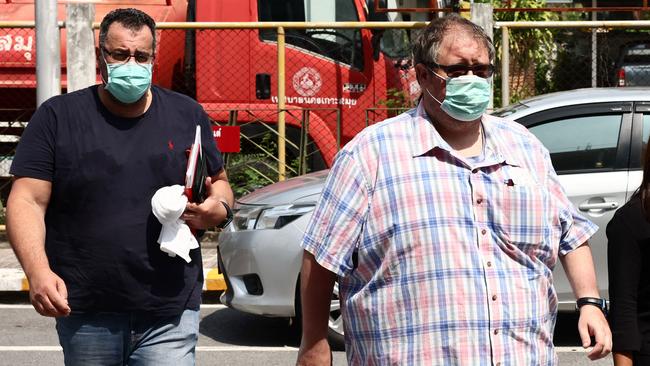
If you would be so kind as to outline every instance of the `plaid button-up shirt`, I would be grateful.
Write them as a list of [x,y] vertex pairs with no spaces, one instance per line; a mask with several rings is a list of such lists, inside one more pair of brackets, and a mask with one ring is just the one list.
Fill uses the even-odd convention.
[[339,275],[348,360],[351,365],[552,365],[558,363],[552,342],[558,300],[552,284],[552,271],[560,254],[565,254],[582,245],[598,228],[578,214],[566,196],[552,167],[548,152],[540,142],[522,126],[514,122],[485,115],[482,120],[484,135],[484,159],[479,164],[462,157],[439,136],[420,104],[418,108],[365,129],[341,150],[329,175],[322,195],[301,244],[322,266]]

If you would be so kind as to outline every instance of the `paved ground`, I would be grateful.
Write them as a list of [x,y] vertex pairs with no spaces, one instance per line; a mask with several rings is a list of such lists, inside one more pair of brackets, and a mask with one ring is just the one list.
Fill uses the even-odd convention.
[[[197,348],[197,365],[270,366],[293,365],[296,361],[299,338],[295,328],[290,328],[286,319],[265,317],[242,313],[218,304],[202,304],[200,315],[199,337]],[[54,319],[39,316],[24,300],[20,304],[2,303],[9,300],[0,296],[0,362],[0,366],[63,365],[63,357],[54,326]],[[565,344],[556,348],[560,366],[612,366],[612,356],[591,363],[587,358],[584,351],[573,342]],[[342,366],[347,365],[344,352],[334,352],[333,366]]]

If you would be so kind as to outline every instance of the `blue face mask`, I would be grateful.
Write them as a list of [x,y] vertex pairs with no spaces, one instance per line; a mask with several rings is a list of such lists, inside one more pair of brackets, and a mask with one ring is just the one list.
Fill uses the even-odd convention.
[[127,104],[134,103],[141,99],[144,94],[150,87],[152,78],[152,64],[124,63],[110,64],[106,63],[108,74],[108,79],[105,84],[105,89],[121,102]]
[[[424,88],[432,98],[441,104],[441,109],[451,117],[459,121],[470,122],[478,119],[486,110],[489,104],[491,93],[491,87],[486,79],[473,75],[464,75],[454,78],[443,78],[446,83],[446,93],[443,102],[438,101],[429,91],[427,88]],[[435,75],[442,78],[439,74],[431,72]]]

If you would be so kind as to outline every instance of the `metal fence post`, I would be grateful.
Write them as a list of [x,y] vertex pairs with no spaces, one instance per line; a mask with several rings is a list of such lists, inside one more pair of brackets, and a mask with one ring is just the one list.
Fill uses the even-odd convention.
[[285,31],[283,27],[277,27],[278,67],[278,180],[281,181],[285,180],[286,174],[285,137],[286,139],[285,122],[285,40]]
[[307,173],[307,159],[309,140],[309,125],[310,111],[303,108],[302,115],[302,124],[300,144],[300,163],[299,174],[303,175]]
[[341,148],[341,136],[342,132],[341,113],[341,109],[337,107],[336,112],[336,133],[337,153]]
[[60,37],[57,19],[57,0],[42,0],[35,2],[36,38],[36,68],[37,90],[37,107],[51,97],[61,93],[60,83],[61,77]]
[[[597,28],[592,28],[591,31],[592,50],[591,51],[591,87],[597,87],[597,63],[598,65],[597,56]],[[592,11],[592,21],[597,21],[597,13]],[[594,8],[596,4],[596,0],[592,0],[592,5]]]
[[[238,110],[234,109],[229,111],[229,116],[227,126],[234,126],[237,124],[238,114]],[[224,156],[224,166],[228,169],[230,165],[229,165],[231,158],[232,153],[225,153]],[[241,140],[241,135],[240,138]]]
[[503,108],[509,104],[509,31],[508,27],[504,26],[502,28],[502,41],[501,74],[501,87],[502,99],[501,103]]

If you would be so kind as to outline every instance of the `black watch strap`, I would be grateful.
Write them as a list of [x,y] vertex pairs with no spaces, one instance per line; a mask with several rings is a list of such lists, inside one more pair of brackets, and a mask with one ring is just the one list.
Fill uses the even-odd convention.
[[226,210],[226,216],[225,220],[216,227],[218,229],[223,229],[225,228],[232,222],[233,218],[233,213],[231,209],[227,203],[222,201],[221,202],[224,206]]
[[589,305],[595,306],[598,307],[606,316],[608,311],[607,307],[607,303],[606,299],[602,298],[590,297],[581,297],[583,298],[579,298],[576,302],[576,309],[580,309],[582,306]]

